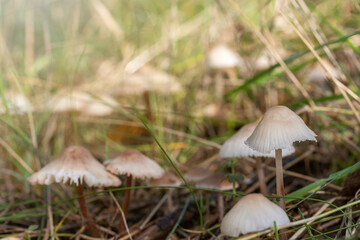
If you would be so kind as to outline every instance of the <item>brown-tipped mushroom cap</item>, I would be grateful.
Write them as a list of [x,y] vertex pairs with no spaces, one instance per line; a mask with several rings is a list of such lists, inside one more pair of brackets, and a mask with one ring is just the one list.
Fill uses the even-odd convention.
[[129,149],[119,154],[116,158],[109,160],[105,161],[104,164],[107,170],[114,174],[119,175],[123,174],[130,175],[136,178],[160,178],[164,174],[164,170],[154,161],[149,158],[140,152],[134,149]]
[[228,236],[235,237],[239,236],[241,234],[247,234],[247,233],[260,231],[274,226],[274,220],[278,226],[290,223],[290,221],[285,211],[262,195],[260,194],[249,194],[249,195],[242,197],[236,204],[225,216],[221,224],[220,228],[222,233]]
[[213,172],[206,168],[200,167],[194,167],[190,169],[185,173],[183,175],[186,180],[192,182],[196,182],[201,180],[212,174]]
[[78,146],[70,146],[64,150],[62,154],[58,158],[47,165],[40,170],[29,177],[28,180],[32,185],[41,184],[49,185],[55,182],[58,183],[71,184],[73,183],[77,185],[84,182],[90,187],[113,186],[117,186],[121,184],[121,182],[117,177],[106,171],[104,166],[96,160],[86,148]]
[[[203,179],[195,184],[195,187],[200,188],[204,188],[218,190],[222,190],[224,191],[233,189],[233,183],[229,182],[226,177],[226,174],[222,172],[216,172]],[[238,183],[236,181],[235,185],[236,189],[238,187]]]
[[[273,150],[269,153],[263,153],[256,151],[252,149],[244,143],[247,138],[253,133],[258,124],[256,123],[250,123],[245,125],[234,135],[225,142],[221,148],[219,154],[220,158],[241,157],[270,157],[275,158],[275,150]],[[287,149],[283,149],[283,156],[287,156],[292,154],[295,150],[293,146]]]
[[297,141],[299,142],[308,140],[312,141],[316,141],[316,134],[312,130],[308,128],[304,122],[298,115],[288,108],[284,106],[276,106],[267,110],[260,122],[252,134],[245,142],[249,147],[257,151],[265,153],[269,153],[273,150],[280,149],[286,149],[291,148],[293,143]]
[[182,185],[183,181],[178,177],[177,176],[170,172],[165,172],[162,177],[158,178],[159,179],[154,179],[150,181],[149,185],[154,186],[178,186]]

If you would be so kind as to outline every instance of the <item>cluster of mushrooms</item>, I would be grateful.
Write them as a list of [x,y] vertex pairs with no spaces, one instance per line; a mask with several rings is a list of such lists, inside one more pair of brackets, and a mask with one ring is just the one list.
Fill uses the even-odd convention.
[[[220,227],[222,234],[232,237],[236,237],[240,235],[262,230],[274,226],[274,220],[278,226],[290,222],[285,210],[284,191],[282,168],[282,157],[294,153],[293,142],[309,140],[315,141],[316,134],[310,130],[299,116],[288,108],[283,106],[276,106],[269,109],[258,123],[251,123],[244,126],[233,136],[225,142],[219,153],[220,158],[247,157],[256,157],[256,166],[262,194],[250,194],[243,197],[223,218],[224,212],[222,194],[218,194],[218,200],[219,218],[222,222]],[[138,151],[130,149],[119,154],[116,158],[105,161],[103,165],[95,159],[86,148],[78,146],[70,146],[56,159],[28,178],[29,182],[34,185],[39,184],[44,184],[48,185],[53,183],[74,184],[81,213],[90,234],[94,237],[101,237],[101,234],[85,203],[83,188],[84,182],[90,187],[108,187],[121,185],[121,181],[116,175],[126,175],[126,188],[123,203],[121,208],[126,216],[130,195],[130,191],[133,178],[154,178],[150,185],[157,186],[161,185],[172,186],[178,186],[182,184],[181,180],[175,176],[165,172],[157,163]],[[220,190],[229,190],[238,185],[227,181],[225,173],[219,172],[215,173],[199,168],[192,168],[184,174],[185,179],[194,183],[195,187]],[[271,157],[276,159],[276,172],[277,194],[280,198],[279,203],[280,207],[262,195],[269,195],[264,179],[261,160],[262,157]],[[120,218],[119,227],[119,233],[123,230],[125,224]],[[171,201],[171,189],[167,200]]]
[[[48,164],[40,170],[29,177],[28,181],[33,185],[43,184],[48,185],[55,183],[71,184],[75,185],[77,197],[81,213],[82,214],[86,225],[90,233],[94,237],[101,237],[101,234],[85,203],[83,188],[84,182],[90,187],[115,187],[121,185],[121,180],[114,175],[126,175],[126,187],[125,194],[122,206],[122,210],[125,216],[130,199],[130,189],[132,182],[132,178],[159,178],[164,174],[164,170],[155,162],[137,150],[129,149],[119,154],[116,158],[105,161],[103,166],[86,148],[79,146],[70,146],[64,150],[62,154],[55,160]],[[119,232],[124,229],[124,223],[120,219],[119,226]]]
[[251,123],[244,126],[231,138],[225,142],[219,153],[220,157],[257,157],[256,164],[258,176],[262,193],[267,195],[267,191],[261,164],[261,157],[273,157],[276,161],[276,186],[277,196],[281,197],[279,200],[280,207],[272,202],[261,194],[250,194],[241,198],[231,210],[225,215],[221,225],[221,230],[222,234],[233,237],[274,227],[274,221],[277,226],[288,224],[290,221],[285,211],[284,189],[282,163],[282,156],[291,155],[294,151],[293,143],[309,140],[316,141],[316,135],[312,130],[308,128],[304,122],[298,115],[288,108],[284,106],[276,106],[267,110],[259,123]]

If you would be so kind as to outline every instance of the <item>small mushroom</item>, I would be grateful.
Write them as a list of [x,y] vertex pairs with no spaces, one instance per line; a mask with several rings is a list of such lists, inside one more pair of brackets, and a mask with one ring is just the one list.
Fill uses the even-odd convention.
[[[298,115],[288,108],[284,106],[274,106],[266,111],[263,117],[249,138],[244,143],[254,150],[264,153],[270,153],[275,149],[276,170],[277,196],[284,196],[283,172],[282,167],[282,149],[288,149],[292,147],[293,143],[297,141],[299,142],[308,140],[312,141],[316,141],[316,134],[310,129],[306,125],[302,119]],[[280,200],[280,206],[285,210],[285,202],[282,197]]]
[[79,203],[81,213],[85,219],[85,221],[90,232],[93,237],[100,237],[99,231],[95,224],[95,222],[90,213],[86,205],[83,192],[83,185],[84,181],[89,187],[116,186],[121,185],[121,181],[117,177],[106,171],[103,165],[96,160],[86,148],[78,146],[70,146],[64,150],[62,154],[55,160],[48,164],[40,170],[29,177],[28,180],[32,185],[37,185],[42,184],[49,185],[53,183],[74,184],[76,189],[77,198]]
[[22,94],[14,92],[8,91],[7,91],[4,96],[0,99],[0,114],[9,113],[10,115],[17,114],[21,114],[34,111],[33,107],[26,97]]
[[[172,173],[170,172],[165,172],[162,177],[161,177],[157,179],[153,179],[149,184],[151,186],[181,186],[183,183],[183,181],[178,177]],[[167,204],[169,212],[170,212],[174,211],[175,207],[173,205],[172,198],[172,194],[174,190],[174,188],[169,188],[171,189],[167,189]]]
[[92,116],[104,116],[109,115],[113,112],[113,108],[119,106],[115,99],[107,95],[98,95],[96,96],[85,92],[79,91],[75,91],[73,92],[61,92],[52,97],[46,107],[46,109],[56,113],[62,113],[75,111],[85,115]]
[[[221,172],[215,172],[195,184],[195,187],[199,188],[203,188],[216,190],[225,191],[232,190],[233,188],[233,183],[227,180],[226,175],[225,173]],[[219,214],[219,218],[221,221],[224,215],[224,203],[223,194],[217,194],[218,208]],[[238,187],[238,183],[236,181],[235,186],[236,189]]]
[[[137,150],[133,149],[128,149],[118,155],[116,158],[105,161],[104,164],[107,170],[112,173],[116,175],[127,175],[126,180],[126,187],[128,187],[125,192],[124,200],[122,206],[122,210],[126,216],[128,206],[129,204],[131,191],[130,187],[132,186],[132,177],[141,179],[146,178],[160,178],[164,174],[164,170],[154,161],[149,158]],[[119,228],[120,233],[124,226],[122,221],[120,219]]]
[[265,229],[273,227],[275,221],[277,226],[278,226],[290,223],[290,221],[287,215],[283,209],[269,200],[261,194],[249,194],[249,195],[242,197],[229,212],[225,215],[220,227],[222,234],[233,237],[237,237],[241,234],[245,234],[253,232],[261,231]]
[[[262,161],[261,157],[270,157],[275,158],[275,151],[273,150],[269,153],[263,153],[256,151],[252,149],[244,143],[247,138],[251,135],[256,127],[257,127],[258,123],[250,123],[245,125],[236,133],[223,144],[218,155],[222,158],[241,157],[256,157],[256,167],[260,188],[261,194],[268,195],[267,187],[266,186],[264,174],[262,167],[261,168]],[[295,150],[293,146],[287,149],[283,149],[283,156],[287,156],[292,154]]]
[[207,168],[196,166],[198,167],[195,167],[191,168],[184,173],[183,176],[187,181],[191,183],[196,182],[198,182],[212,174],[213,172]]

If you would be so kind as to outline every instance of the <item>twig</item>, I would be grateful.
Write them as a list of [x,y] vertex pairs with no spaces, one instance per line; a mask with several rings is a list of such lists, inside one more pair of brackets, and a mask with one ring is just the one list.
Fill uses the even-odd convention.
[[127,232],[130,239],[133,240],[127,224],[126,219],[126,218],[122,209],[120,205],[114,196],[112,192],[113,191],[109,191],[110,196],[111,196],[119,210],[121,214],[123,221],[124,224]]
[[188,197],[183,208],[180,214],[180,215],[172,229],[166,238],[166,240],[170,239],[171,235],[173,234],[183,218],[186,211],[188,207],[190,201],[190,197],[189,199]]
[[154,215],[163,204],[169,196],[169,192],[167,193],[162,197],[158,203],[152,210],[145,220],[144,221],[139,228],[141,230],[142,230]]

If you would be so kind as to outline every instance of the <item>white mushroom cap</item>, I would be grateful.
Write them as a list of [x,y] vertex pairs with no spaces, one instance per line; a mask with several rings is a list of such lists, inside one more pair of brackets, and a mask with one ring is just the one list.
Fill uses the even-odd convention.
[[119,175],[124,174],[131,175],[135,178],[160,178],[164,174],[164,170],[157,163],[146,156],[140,152],[134,149],[128,149],[118,155],[116,158],[105,161],[104,164],[107,170],[114,174]]
[[[258,124],[256,123],[250,123],[245,125],[234,135],[225,142],[221,148],[219,154],[220,158],[243,157],[270,157],[275,158],[275,150],[273,150],[269,153],[263,153],[256,151],[252,149],[244,143],[247,138],[251,135]],[[294,146],[290,146],[292,147],[283,150],[283,156],[288,156],[295,152]]]
[[241,234],[247,234],[247,233],[260,231],[274,226],[273,222],[275,221],[278,226],[290,223],[290,221],[287,215],[284,210],[269,200],[261,194],[249,194],[249,195],[242,197],[230,211],[225,215],[220,228],[222,233],[229,236],[233,237],[237,237]]
[[84,182],[90,187],[113,186],[118,186],[122,183],[117,177],[106,171],[104,166],[95,159],[88,150],[83,147],[77,146],[72,146],[65,149],[63,153],[55,160],[48,164],[40,170],[29,177],[28,180],[32,185],[41,184],[49,185],[55,182],[58,183],[71,184],[73,183],[77,185]]
[[242,61],[239,55],[232,50],[230,48],[223,44],[219,44],[219,45],[214,46],[210,51],[207,58],[207,63],[210,69],[218,69],[234,67],[238,66],[241,62]]
[[265,153],[269,153],[273,150],[280,149],[286,149],[291,148],[293,143],[297,141],[299,142],[308,140],[312,141],[316,141],[316,134],[312,130],[308,128],[304,122],[298,115],[288,108],[284,106],[276,106],[267,110],[260,122],[252,134],[245,142],[249,147],[257,151]]

